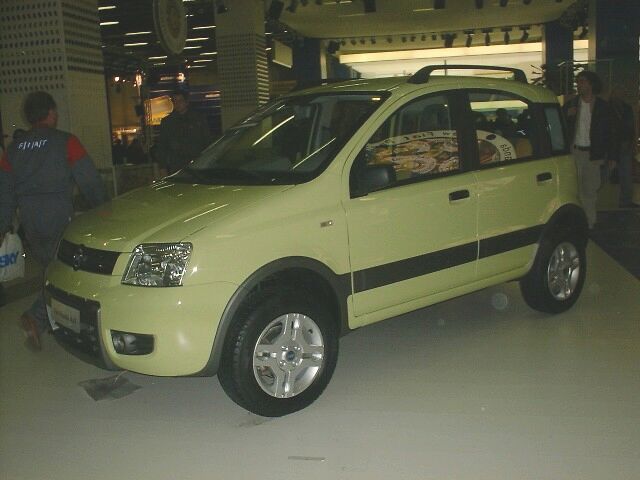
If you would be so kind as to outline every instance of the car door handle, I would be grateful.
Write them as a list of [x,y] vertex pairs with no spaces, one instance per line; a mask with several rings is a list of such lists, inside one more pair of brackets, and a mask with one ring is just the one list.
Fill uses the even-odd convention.
[[469,190],[464,189],[466,190],[460,190],[449,193],[449,202],[453,201],[469,198],[470,195]]
[[545,173],[541,173],[536,176],[537,180],[537,182],[543,182],[548,181],[552,179],[552,174],[549,172],[543,172]]

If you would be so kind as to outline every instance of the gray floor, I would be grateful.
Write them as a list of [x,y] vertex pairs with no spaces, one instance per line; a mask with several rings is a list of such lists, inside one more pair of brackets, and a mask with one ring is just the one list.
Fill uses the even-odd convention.
[[93,401],[77,383],[112,375],[74,359],[47,336],[43,352],[35,354],[25,349],[14,320],[31,299],[26,297],[0,309],[0,478],[9,480],[102,479],[171,480],[304,478],[309,479],[554,479],[640,479],[640,282],[592,243],[589,248],[589,272],[583,295],[572,311],[555,317],[537,313],[525,307],[515,283],[506,284],[356,331],[342,339],[339,364],[327,391],[310,408],[281,419],[266,419],[246,413],[227,398],[215,378],[155,378],[125,372],[125,377],[142,388],[119,400]]

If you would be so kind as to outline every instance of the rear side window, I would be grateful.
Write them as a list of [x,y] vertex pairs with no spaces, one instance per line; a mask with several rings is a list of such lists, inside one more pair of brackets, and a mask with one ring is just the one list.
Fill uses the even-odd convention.
[[546,127],[550,140],[552,153],[556,154],[565,152],[567,148],[559,106],[554,105],[552,106],[545,106],[544,110],[546,123]]
[[480,165],[489,165],[529,158],[533,157],[533,128],[532,111],[530,104],[524,100],[507,92],[488,91],[484,92],[469,92],[469,98],[475,127]]

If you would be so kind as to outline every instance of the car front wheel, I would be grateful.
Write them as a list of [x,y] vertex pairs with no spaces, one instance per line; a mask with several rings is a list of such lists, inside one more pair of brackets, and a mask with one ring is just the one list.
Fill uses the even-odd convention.
[[316,400],[329,382],[336,364],[338,349],[338,342],[335,324],[327,309],[308,293],[283,288],[258,291],[253,294],[240,309],[226,339],[224,352],[218,376],[221,384],[229,397],[244,408],[258,415],[273,417],[289,414],[306,407]]

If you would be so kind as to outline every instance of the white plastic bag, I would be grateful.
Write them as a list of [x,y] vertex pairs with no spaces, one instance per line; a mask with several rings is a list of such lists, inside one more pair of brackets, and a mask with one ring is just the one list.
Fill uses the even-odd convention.
[[25,266],[25,262],[23,246],[19,236],[16,234],[9,232],[4,237],[2,245],[0,245],[0,282],[6,282],[24,277]]

